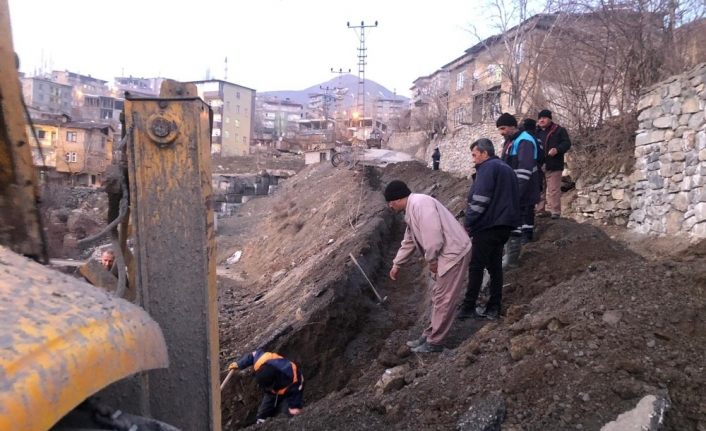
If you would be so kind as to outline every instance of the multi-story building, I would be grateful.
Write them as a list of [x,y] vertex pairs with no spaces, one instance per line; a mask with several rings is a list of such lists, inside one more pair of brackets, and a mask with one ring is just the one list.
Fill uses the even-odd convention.
[[70,114],[72,107],[72,86],[55,82],[47,78],[37,77],[21,77],[23,95],[26,105],[32,110],[54,114],[59,114],[63,113]]
[[373,117],[378,121],[384,124],[390,124],[392,120],[399,118],[403,109],[404,109],[407,104],[404,98],[377,98],[373,107]]
[[159,96],[161,84],[164,78],[139,78],[130,76],[128,77],[114,77],[114,89],[118,96],[122,96],[125,92],[129,92],[132,96],[145,97],[155,97]]
[[117,121],[116,112],[122,111],[122,105],[116,107],[116,97],[107,85],[108,81],[95,78],[90,76],[67,71],[53,71],[51,78],[54,82],[72,86],[72,104],[71,117],[77,119],[98,121],[102,120]]
[[62,182],[72,185],[93,186],[101,186],[107,166],[112,162],[114,128],[108,124],[92,122],[67,122],[65,123],[40,125],[41,128],[47,127],[54,147],[53,161],[55,172]]
[[411,125],[412,130],[424,130],[440,132],[446,126],[449,88],[449,70],[442,68],[430,75],[424,76],[416,79],[410,89],[412,94],[412,100],[410,105]]
[[249,154],[251,140],[253,136],[253,130],[256,90],[226,81],[218,80],[193,81],[197,87],[199,96],[210,105],[213,111],[212,144],[212,153],[227,157],[245,155]]
[[269,141],[275,141],[286,138],[289,139],[293,138],[297,135],[299,126],[298,121],[304,117],[304,109],[303,105],[293,102],[288,99],[282,100],[276,99],[258,101],[258,115],[262,129],[261,133],[262,137],[257,138],[263,141],[268,141],[267,137],[269,137]]

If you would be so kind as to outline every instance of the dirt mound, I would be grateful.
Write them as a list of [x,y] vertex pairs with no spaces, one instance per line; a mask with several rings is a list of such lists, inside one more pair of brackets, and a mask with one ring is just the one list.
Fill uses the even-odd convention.
[[[520,268],[507,273],[506,317],[498,322],[457,322],[442,354],[412,355],[403,342],[417,336],[423,327],[428,300],[427,277],[420,264],[408,269],[395,284],[385,278],[405,226],[403,221],[386,210],[380,190],[391,179],[404,179],[413,191],[433,194],[455,213],[464,207],[468,182],[408,162],[377,170],[336,170],[327,165],[308,167],[285,183],[275,196],[244,204],[239,215],[225,222],[219,238],[219,258],[224,259],[236,250],[243,250],[242,261],[219,269],[222,365],[251,348],[264,346],[300,362],[307,380],[305,413],[291,420],[282,417],[267,422],[262,429],[455,429],[468,410],[500,406],[506,411],[503,430],[597,429],[631,407],[644,395],[666,390],[673,403],[667,417],[667,429],[696,430],[706,426],[703,359],[706,353],[706,273],[701,245],[694,246],[685,256],[649,262],[613,240],[597,228],[564,220],[539,220],[537,241],[524,248]],[[223,393],[224,429],[235,429],[251,423],[259,396],[250,376],[238,376]],[[379,291],[390,299],[385,306],[377,305],[366,282],[349,260],[348,253],[356,255]],[[400,377],[384,389],[375,386],[386,369],[393,367]]]

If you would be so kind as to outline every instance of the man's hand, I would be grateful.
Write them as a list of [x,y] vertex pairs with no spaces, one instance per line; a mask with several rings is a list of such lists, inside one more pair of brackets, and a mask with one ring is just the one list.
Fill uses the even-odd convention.
[[232,362],[234,363],[229,364],[228,369],[228,371],[237,370],[238,368],[238,366],[236,362]]
[[436,262],[430,262],[429,264],[429,268],[432,273],[436,274],[438,270],[438,261],[434,261]]
[[299,408],[288,408],[288,411],[290,415],[295,416],[301,413],[301,409]]
[[389,277],[394,281],[398,280],[397,279],[397,276],[399,272],[399,267],[395,266],[394,264],[389,273]]
[[548,155],[550,156],[554,156],[557,155],[558,152],[556,148],[552,148],[548,151]]

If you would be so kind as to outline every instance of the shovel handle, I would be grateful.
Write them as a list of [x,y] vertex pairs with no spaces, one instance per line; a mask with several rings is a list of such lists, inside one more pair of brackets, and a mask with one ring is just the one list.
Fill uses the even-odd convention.
[[352,254],[353,253],[349,253],[349,255],[353,262],[361,272],[370,286],[380,303],[384,303],[384,300],[379,294],[371,281],[367,276],[365,272],[356,259]]
[[232,377],[236,370],[230,370],[228,374],[226,376],[224,380],[221,384],[220,387],[221,392]]

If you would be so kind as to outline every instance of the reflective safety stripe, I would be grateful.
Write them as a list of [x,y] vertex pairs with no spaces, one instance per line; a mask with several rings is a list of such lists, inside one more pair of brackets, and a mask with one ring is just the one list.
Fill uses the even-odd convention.
[[477,205],[470,205],[470,209],[478,213],[483,213],[486,209],[487,208]]
[[515,169],[516,174],[520,175],[519,174],[521,173],[529,175],[532,173],[530,170],[524,169]]
[[526,174],[517,174],[518,179],[527,180],[531,179],[530,178],[530,176]]
[[534,227],[534,225],[523,225],[522,224],[521,229],[533,229]]
[[480,202],[484,202],[485,203],[490,202],[490,197],[487,197],[482,195],[474,194],[472,197],[472,199]]
[[279,359],[283,359],[283,357],[275,353],[267,352],[264,353],[258,358],[254,365],[254,371],[258,371],[260,367],[270,360]]

